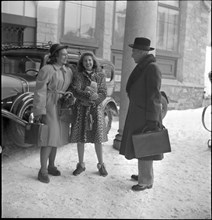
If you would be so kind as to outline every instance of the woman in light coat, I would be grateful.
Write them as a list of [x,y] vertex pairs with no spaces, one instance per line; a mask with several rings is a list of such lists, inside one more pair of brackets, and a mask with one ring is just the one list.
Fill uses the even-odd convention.
[[[40,159],[41,167],[38,174],[38,179],[42,182],[46,183],[50,182],[48,174],[56,176],[62,175],[60,172],[55,165],[55,160],[57,149],[57,147],[61,146],[68,143],[69,129],[69,123],[65,122],[61,120],[60,115],[58,101],[69,86],[72,81],[73,74],[70,68],[66,66],[68,55],[67,50],[67,46],[63,46],[59,44],[53,44],[50,49],[50,59],[48,63],[43,67],[41,69],[37,77],[35,90],[34,95],[33,111],[35,119],[35,121],[39,121],[43,123],[48,125],[48,138],[46,146],[41,146],[40,153]],[[47,168],[48,159],[50,161]]]

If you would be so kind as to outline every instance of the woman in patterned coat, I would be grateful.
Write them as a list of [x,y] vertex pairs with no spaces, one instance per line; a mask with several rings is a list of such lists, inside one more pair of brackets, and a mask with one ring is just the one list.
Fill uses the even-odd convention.
[[[72,81],[73,73],[69,67],[65,65],[67,62],[68,55],[67,51],[67,47],[59,44],[53,44],[50,49],[50,59],[47,65],[43,66],[40,71],[37,77],[35,90],[34,95],[33,110],[35,121],[38,121],[48,125],[48,137],[46,146],[41,146],[40,153],[40,157],[41,169],[39,170],[38,177],[39,181],[46,183],[50,182],[48,175],[49,174],[56,176],[62,175],[55,165],[55,160],[57,149],[57,147],[61,146],[68,143],[69,131],[68,133],[69,124],[60,119],[66,115],[60,115],[58,110],[59,110],[58,100],[67,89]],[[49,160],[49,164],[47,168],[48,159]]]
[[71,89],[76,99],[75,105],[73,110],[74,116],[74,120],[72,124],[71,130],[70,141],[72,143],[77,143],[78,155],[79,162],[77,163],[76,170],[74,170],[73,175],[78,175],[85,170],[84,157],[84,143],[94,143],[97,157],[98,161],[97,167],[101,176],[105,176],[108,174],[106,170],[105,166],[103,162],[102,143],[108,141],[107,137],[106,126],[104,118],[104,114],[102,102],[106,97],[107,93],[106,81],[105,76],[102,72],[93,53],[89,52],[85,52],[81,57],[78,63],[78,70],[74,75],[73,82],[71,85]]

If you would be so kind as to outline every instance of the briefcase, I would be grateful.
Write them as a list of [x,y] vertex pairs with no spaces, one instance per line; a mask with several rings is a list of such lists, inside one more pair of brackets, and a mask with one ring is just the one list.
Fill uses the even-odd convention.
[[159,131],[154,131],[145,133],[133,134],[132,137],[135,154],[136,158],[146,157],[148,156],[159,155],[159,154],[171,152],[171,148],[168,131],[165,127]]
[[44,124],[40,123],[28,123],[25,127],[25,143],[30,144],[36,145],[39,146],[47,146],[48,138],[48,126]]

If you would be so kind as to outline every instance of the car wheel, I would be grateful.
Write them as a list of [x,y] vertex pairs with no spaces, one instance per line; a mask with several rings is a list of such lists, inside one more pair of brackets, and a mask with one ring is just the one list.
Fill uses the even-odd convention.
[[106,130],[108,134],[110,130],[111,129],[112,121],[112,112],[111,112],[109,107],[107,105],[104,110],[104,118],[106,126]]
[[[25,126],[21,124],[14,121],[10,121],[9,124],[8,130],[8,134],[10,139],[16,146],[21,147],[27,148],[33,146],[30,144],[26,144],[24,140],[25,136]],[[31,102],[26,104],[27,105],[22,106],[21,111],[18,115],[19,117],[26,121],[29,121],[29,117],[31,113],[32,107],[33,107],[32,100]]]
[[161,98],[162,108],[162,119],[166,116],[168,109],[168,104],[166,99],[162,94]]

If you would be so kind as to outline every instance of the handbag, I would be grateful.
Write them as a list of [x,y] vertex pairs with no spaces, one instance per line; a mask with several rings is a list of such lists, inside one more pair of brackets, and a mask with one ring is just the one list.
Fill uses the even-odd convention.
[[48,126],[46,124],[38,123],[28,123],[25,127],[25,143],[30,144],[36,145],[39,146],[48,146]]
[[142,132],[137,134],[133,134],[132,137],[133,144],[136,158],[138,158],[156,155],[160,154],[165,153],[171,152],[171,148],[168,131],[164,126],[158,131],[151,131],[144,133]]
[[69,92],[65,92],[62,97],[58,100],[58,111],[60,120],[67,123],[73,123],[74,119],[73,111],[75,100],[73,93],[68,91]]

